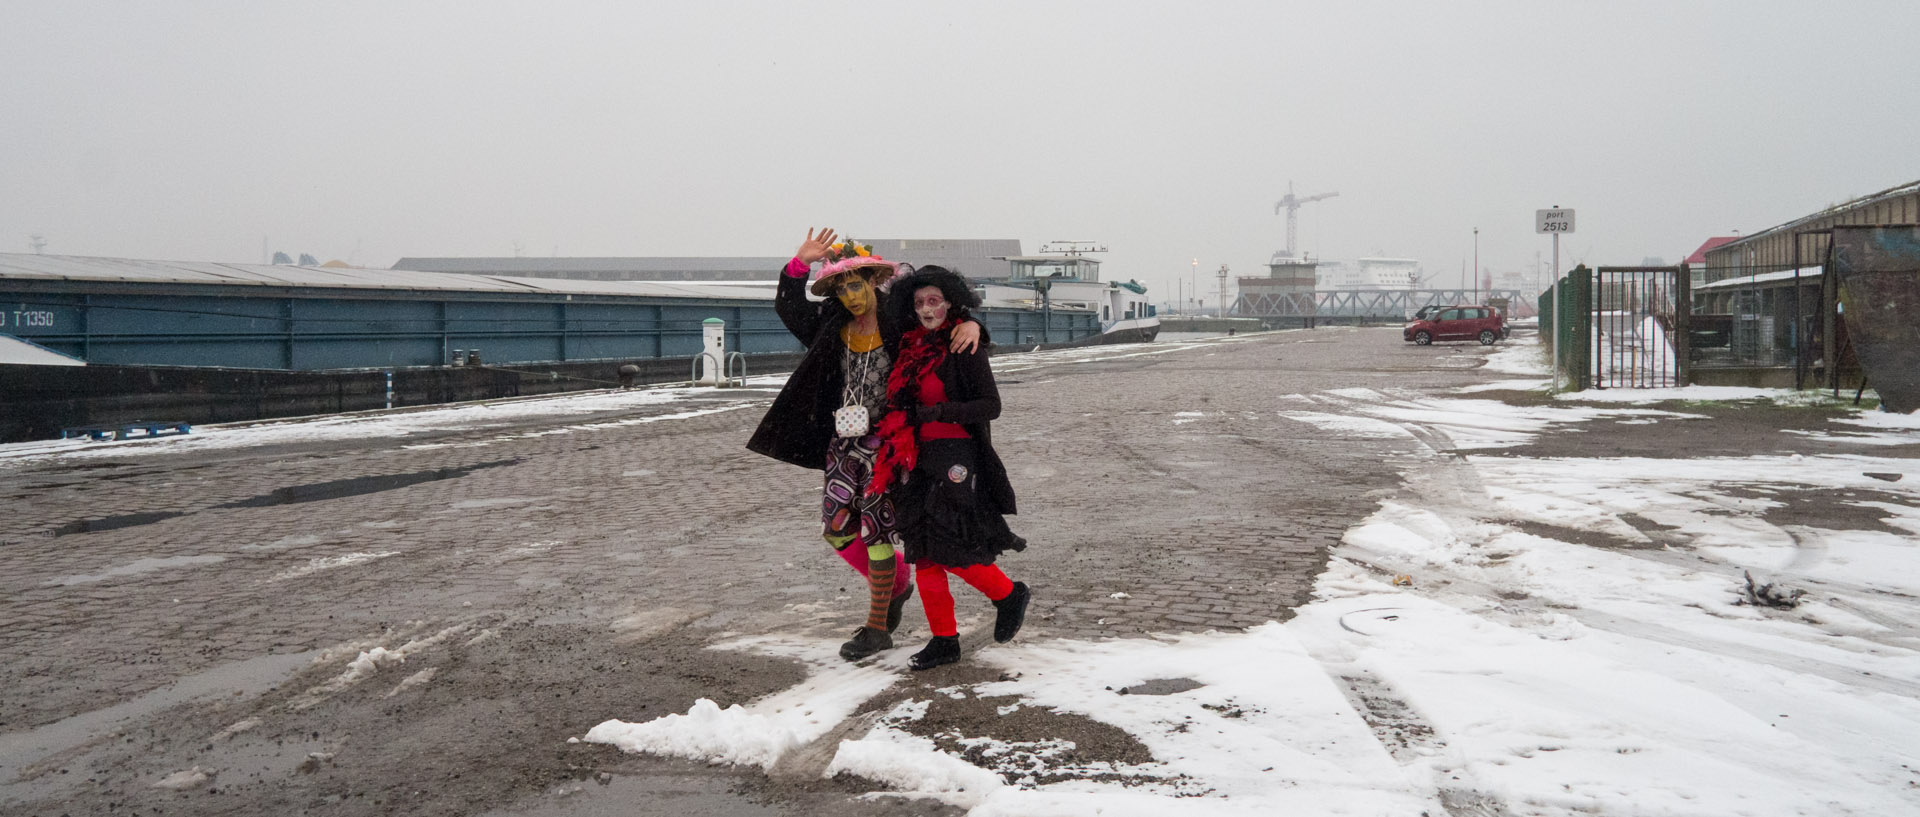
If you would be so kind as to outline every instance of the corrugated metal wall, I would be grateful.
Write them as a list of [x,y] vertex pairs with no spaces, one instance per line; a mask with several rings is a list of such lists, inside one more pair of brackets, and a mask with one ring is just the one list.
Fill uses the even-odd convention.
[[[0,331],[94,363],[125,365],[197,366],[304,371],[446,365],[456,350],[474,350],[486,364],[689,357],[700,353],[703,320],[718,317],[727,324],[729,350],[751,354],[797,351],[801,348],[776,317],[771,301],[641,297],[526,295],[390,290],[304,290],[263,298],[260,287],[142,284],[137,290],[104,281],[0,280]],[[1008,310],[984,310],[981,317],[997,342],[1068,342],[1099,334],[1093,314],[1056,311],[1044,332],[1040,314]]]

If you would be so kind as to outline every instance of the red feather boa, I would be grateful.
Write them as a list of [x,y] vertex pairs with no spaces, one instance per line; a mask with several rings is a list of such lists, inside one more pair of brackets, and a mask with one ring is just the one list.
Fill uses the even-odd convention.
[[897,482],[903,484],[917,461],[916,427],[910,421],[907,408],[919,402],[920,381],[946,360],[954,320],[950,319],[935,331],[917,327],[905,333],[888,379],[888,410],[877,424],[876,433],[881,442],[866,491],[869,496],[878,496]]

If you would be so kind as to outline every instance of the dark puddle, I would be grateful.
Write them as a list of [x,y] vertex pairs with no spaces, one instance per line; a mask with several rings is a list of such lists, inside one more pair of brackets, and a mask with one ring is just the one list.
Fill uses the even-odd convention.
[[86,519],[73,521],[54,529],[50,535],[57,536],[103,531],[149,524],[167,519],[185,515],[183,512],[149,512],[94,519]]
[[[356,496],[396,489],[422,483],[462,477],[477,470],[519,463],[522,459],[514,458],[458,467],[399,474],[358,477],[279,489],[267,494],[214,506],[219,509],[263,507]],[[149,524],[185,515],[189,512],[149,512],[101,518],[77,520],[53,529],[50,535],[57,536],[104,531]]]
[[1170,695],[1201,688],[1204,684],[1188,678],[1168,678],[1166,679],[1150,679],[1140,684],[1118,690],[1119,695]]
[[478,470],[519,463],[519,458],[480,463],[458,468],[450,468],[401,474],[358,477],[279,489],[267,494],[214,506],[220,509],[262,507],[356,496],[392,490],[422,483],[461,477]]

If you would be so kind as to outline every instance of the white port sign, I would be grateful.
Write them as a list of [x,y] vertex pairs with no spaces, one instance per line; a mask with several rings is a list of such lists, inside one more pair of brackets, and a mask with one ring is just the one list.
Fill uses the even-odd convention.
[[1536,233],[1570,234],[1575,232],[1575,211],[1571,209],[1541,209],[1536,211]]

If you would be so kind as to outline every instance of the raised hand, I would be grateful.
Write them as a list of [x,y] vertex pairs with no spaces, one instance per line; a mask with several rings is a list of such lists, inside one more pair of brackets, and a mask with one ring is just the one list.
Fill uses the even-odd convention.
[[810,228],[806,239],[796,252],[795,257],[804,263],[812,264],[826,258],[836,235],[834,230],[830,228],[820,228],[818,237],[815,236],[815,230]]

